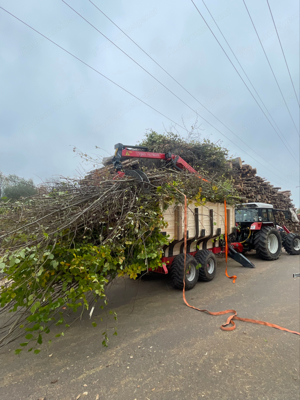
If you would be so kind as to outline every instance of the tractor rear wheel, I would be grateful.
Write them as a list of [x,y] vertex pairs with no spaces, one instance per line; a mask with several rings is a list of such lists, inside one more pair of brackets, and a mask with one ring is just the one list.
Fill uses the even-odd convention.
[[299,255],[300,253],[300,236],[299,234],[289,233],[288,235],[287,233],[285,240],[283,244],[283,246],[287,252],[288,253],[292,255]]
[[[170,276],[172,285],[174,288],[182,290],[183,289],[184,269],[184,254],[178,254],[175,258],[171,266],[170,271]],[[197,262],[193,256],[187,253],[186,258],[186,262],[185,285],[185,290],[189,290],[193,288],[196,284],[198,280],[199,274],[199,269],[197,269]]]
[[194,256],[198,264],[202,264],[201,265],[199,269],[199,280],[207,282],[207,281],[211,281],[214,277],[216,272],[216,268],[217,262],[215,255],[210,251],[208,250],[200,250]]
[[264,227],[255,234],[254,241],[254,246],[258,255],[265,260],[274,260],[278,259],[281,253],[282,245],[280,234],[276,228],[272,227]]

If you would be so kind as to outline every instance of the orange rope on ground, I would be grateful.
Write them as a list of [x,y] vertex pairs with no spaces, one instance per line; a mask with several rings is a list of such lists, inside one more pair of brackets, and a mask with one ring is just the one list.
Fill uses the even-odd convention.
[[[296,334],[300,336],[300,332],[294,331],[281,327],[277,325],[262,321],[258,320],[251,319],[238,317],[236,311],[232,309],[216,312],[211,312],[205,309],[200,309],[196,307],[192,306],[187,302],[185,294],[185,277],[186,265],[187,243],[187,200],[186,195],[177,189],[175,189],[183,195],[185,200],[184,205],[185,209],[184,210],[184,266],[183,289],[183,298],[184,302],[189,308],[215,316],[233,313],[233,315],[229,316],[225,324],[221,324],[221,329],[225,331],[233,331],[236,327],[234,320],[238,320],[246,322],[250,322],[256,324],[268,326],[274,328],[291,333]],[[228,250],[227,235],[227,221],[226,204],[226,200],[224,201],[225,213],[225,230],[226,254],[226,276],[227,276],[235,282],[236,276],[228,276],[227,271],[227,254]]]
[[238,276],[232,275],[234,276],[229,276],[227,270],[228,252],[228,239],[227,234],[228,236],[227,221],[227,212],[226,199],[224,199],[224,205],[225,223],[225,257],[226,261],[225,274],[228,278],[233,280],[233,282],[234,284]]

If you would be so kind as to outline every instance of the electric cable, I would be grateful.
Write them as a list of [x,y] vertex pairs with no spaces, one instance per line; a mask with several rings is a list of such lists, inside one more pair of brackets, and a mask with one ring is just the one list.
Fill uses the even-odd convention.
[[286,66],[290,78],[291,84],[292,84],[296,99],[299,106],[300,107],[299,99],[298,98],[295,87],[293,82],[288,64],[286,58],[283,48],[280,38],[275,22],[271,8],[268,0],[267,1],[268,6],[272,19],[273,23],[277,36],[282,52]]
[[99,71],[88,64],[58,44],[25,22],[7,10],[0,6],[1,9],[34,31],[52,43],[56,46],[76,59],[97,73],[110,82],[135,98],[141,102],[173,123],[188,132],[189,132],[188,129],[187,129],[162,113],[129,91],[103,74]]
[[[10,15],[17,20],[22,23],[35,32],[68,54],[101,76],[133,97],[162,116],[181,128],[187,132],[189,132],[187,129],[162,113],[126,89],[103,74],[99,71],[88,64],[52,40],[22,20],[7,10],[0,6],[1,9]],[[230,139],[226,138],[231,142],[237,147],[241,150],[246,153],[243,149]],[[271,169],[270,172],[275,173]],[[252,156],[249,157],[253,158]],[[224,136],[224,135],[220,132]]]
[[[237,134],[233,131],[226,125],[214,114],[206,107],[191,93],[179,82],[149,54],[138,44],[123,30],[109,17],[94,3],[90,0],[87,0],[104,16],[118,29],[134,44],[145,54],[161,69],[174,81],[187,93],[196,101],[208,112],[215,118],[226,128],[236,137],[258,156],[262,158],[265,158],[261,156],[260,156],[258,152],[251,147]],[[255,158],[251,156],[253,159],[265,168],[267,168],[259,161]],[[281,172],[279,169],[277,171]]]
[[[64,3],[71,9],[80,17],[85,21],[112,44],[125,55],[137,65],[163,87],[174,96],[181,102],[213,128],[228,140],[235,144],[235,145],[241,149],[242,148],[236,145],[236,144],[217,128],[190,106],[165,85],[152,74],[136,61],[129,55],[111,40],[96,27],[91,23],[64,0],[61,1]],[[251,156],[245,150],[241,150],[244,152],[249,155],[252,159],[254,157],[252,156]],[[259,161],[255,159],[255,161],[261,164],[262,165]],[[268,168],[264,166],[264,168]],[[291,154],[293,157],[292,153]]]
[[280,92],[286,107],[289,114],[293,122],[293,124],[299,136],[299,131],[295,123],[291,113],[284,96],[277,79],[266,52],[259,35],[253,20],[246,4],[245,0],[243,0],[243,2],[247,11],[248,15],[250,19],[259,41],[270,68],[273,76],[276,82],[278,88]]
[[[283,137],[284,137],[284,135],[278,126],[276,122],[272,116],[263,100],[254,86],[245,70],[234,52],[228,41],[219,26],[217,22],[210,11],[204,0],[202,0],[203,3],[219,31],[223,38],[233,55],[240,67],[244,73],[257,96],[263,105],[269,116],[272,120],[274,124]],[[287,144],[289,147],[291,151],[293,151],[292,150],[288,144]]]
[[288,151],[297,163],[298,163],[294,156],[288,148],[285,142],[281,137],[274,127],[270,120],[253,94],[243,78],[233,63],[225,50],[205,19],[193,0],[191,0],[191,1],[199,14],[205,23],[217,42],[223,51],[225,55],[237,73],[249,92],[255,101],[274,130],[275,132],[281,140],[284,145]]

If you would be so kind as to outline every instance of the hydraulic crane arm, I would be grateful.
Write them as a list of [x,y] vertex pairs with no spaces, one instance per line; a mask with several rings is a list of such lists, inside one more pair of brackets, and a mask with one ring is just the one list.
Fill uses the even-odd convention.
[[[115,145],[115,155],[112,160],[113,163],[119,176],[132,175],[132,173],[128,173],[129,171],[122,172],[122,166],[121,159],[128,158],[135,158],[156,159],[165,160],[167,164],[173,166],[176,170],[181,170],[185,169],[194,174],[197,174],[198,177],[207,182],[209,182],[198,175],[198,172],[193,168],[184,160],[180,156],[169,153],[159,153],[149,152],[147,147],[135,146],[124,145],[120,143]],[[144,180],[146,179],[140,175],[146,176],[142,171],[136,170],[134,171]]]

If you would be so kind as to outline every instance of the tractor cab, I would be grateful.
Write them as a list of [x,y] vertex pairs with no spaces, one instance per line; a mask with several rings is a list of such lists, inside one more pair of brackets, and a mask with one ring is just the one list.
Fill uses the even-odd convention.
[[282,245],[289,254],[300,254],[300,235],[292,233],[283,225],[283,227],[277,225],[276,216],[276,212],[282,212],[287,220],[295,218],[293,215],[294,211],[291,209],[288,210],[274,209],[273,205],[265,203],[251,203],[245,203],[237,206],[235,211],[236,233],[236,238],[237,242],[231,245],[236,246],[244,253],[253,249],[265,260],[275,260],[280,256]]
[[245,203],[236,207],[235,215],[236,225],[245,228],[256,229],[253,227],[258,227],[263,225],[274,226],[276,225],[275,211],[272,205],[265,203]]

